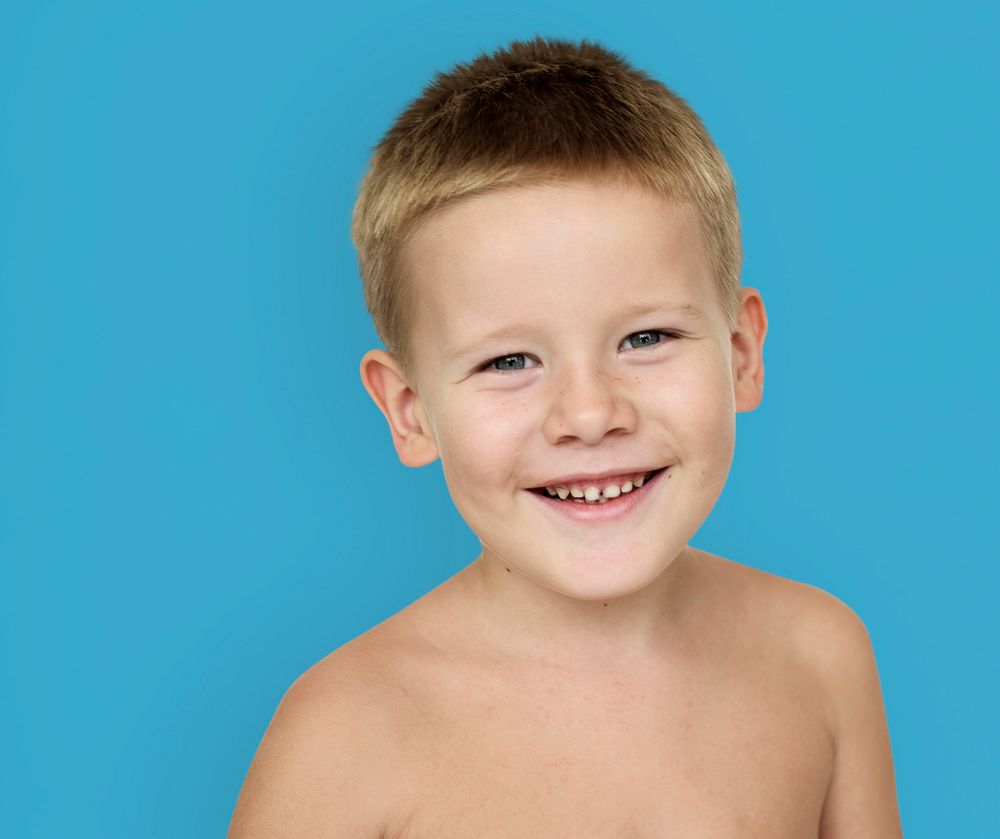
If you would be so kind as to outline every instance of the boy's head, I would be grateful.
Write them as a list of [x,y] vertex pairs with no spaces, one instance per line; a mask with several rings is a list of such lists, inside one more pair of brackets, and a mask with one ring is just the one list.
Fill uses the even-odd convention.
[[439,76],[401,114],[377,146],[355,208],[353,227],[366,301],[380,339],[407,370],[412,362],[411,319],[415,289],[407,279],[404,251],[409,238],[424,221],[458,199],[511,185],[547,182],[583,177],[621,177],[659,194],[692,205],[709,255],[720,305],[728,326],[734,327],[740,303],[741,242],[737,204],[730,170],[695,113],[666,87],[596,43],[538,39],[513,44]]
[[[457,71],[400,118],[415,139],[389,133],[363,189],[356,230],[365,269],[369,299],[391,352],[371,350],[362,361],[362,381],[386,417],[402,462],[418,466],[440,457],[452,499],[490,556],[553,591],[591,600],[638,591],[657,579],[704,521],[722,491],[733,458],[736,411],[754,409],[763,391],[762,345],[767,323],[759,293],[739,286],[739,241],[732,187],[725,165],[687,107],[595,46],[534,42]],[[648,119],[661,108],[657,137]],[[468,125],[479,146],[461,134]]]

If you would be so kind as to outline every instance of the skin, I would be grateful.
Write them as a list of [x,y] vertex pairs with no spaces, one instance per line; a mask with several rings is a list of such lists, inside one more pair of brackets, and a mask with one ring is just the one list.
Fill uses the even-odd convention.
[[[764,376],[762,349],[768,322],[760,292],[744,287],[736,330],[728,330],[695,219],[688,208],[619,182],[574,181],[510,188],[458,202],[422,225],[405,254],[408,279],[419,288],[412,326],[413,364],[406,372],[388,352],[373,349],[361,362],[362,381],[388,420],[402,462],[417,467],[440,457],[451,497],[484,548],[474,567],[485,602],[480,625],[504,625],[501,647],[526,652],[544,649],[586,667],[633,658],[639,666],[660,658],[682,607],[672,565],[714,506],[726,481],[734,452],[735,412],[751,410],[760,403]],[[528,491],[553,476],[660,468],[672,465],[652,504],[614,524],[586,526],[559,520]],[[497,356],[515,357],[484,369]],[[498,330],[506,337],[484,339]]]
[[[408,280],[417,284],[409,370],[383,349],[371,350],[361,362],[362,382],[387,419],[401,462],[418,468],[440,457],[452,499],[483,545],[482,555],[436,589],[309,668],[287,691],[250,766],[230,828],[230,839],[265,837],[490,837],[559,836],[897,839],[901,837],[888,732],[872,647],[865,626],[847,606],[823,591],[700,551],[687,544],[719,498],[733,460],[736,412],[752,410],[761,402],[766,315],[759,291],[744,287],[735,329],[726,325],[695,220],[685,207],[618,182],[581,180],[504,189],[456,202],[418,228],[405,255]],[[561,474],[652,469],[671,464],[639,507],[617,522],[578,522],[555,515],[529,490]]]

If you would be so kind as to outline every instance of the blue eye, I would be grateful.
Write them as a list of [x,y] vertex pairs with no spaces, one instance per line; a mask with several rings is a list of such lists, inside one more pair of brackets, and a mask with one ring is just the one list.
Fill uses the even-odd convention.
[[656,345],[662,342],[660,337],[675,338],[680,337],[677,333],[660,330],[646,330],[633,333],[625,338],[619,348],[627,344],[632,349],[640,349]]
[[[512,373],[533,368],[537,363],[537,359],[527,353],[511,353],[490,359],[477,368],[481,371],[492,371],[504,373]],[[657,346],[667,340],[680,338],[682,334],[668,330],[644,330],[629,334],[619,346],[619,350],[642,349]]]
[[482,369],[487,370],[494,370],[500,372],[514,372],[520,370],[526,369],[529,356],[521,353],[515,353],[494,358],[485,364]]

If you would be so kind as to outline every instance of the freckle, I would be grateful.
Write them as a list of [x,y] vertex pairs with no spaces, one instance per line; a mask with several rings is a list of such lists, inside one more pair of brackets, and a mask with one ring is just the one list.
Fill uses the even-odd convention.
[[603,606],[606,607],[608,605],[606,601],[604,604],[603,602]]
[[508,573],[510,573],[510,569],[509,567],[505,569]]

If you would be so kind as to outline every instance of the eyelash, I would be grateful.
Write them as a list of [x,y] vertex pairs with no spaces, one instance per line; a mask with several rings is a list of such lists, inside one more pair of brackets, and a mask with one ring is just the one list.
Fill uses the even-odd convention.
[[[491,367],[495,362],[502,361],[512,358],[521,357],[526,357],[530,354],[524,353],[509,353],[492,358],[479,367],[479,371],[507,374],[518,372],[520,370],[501,370]],[[651,330],[642,330],[631,333],[624,338],[622,344],[633,336],[647,334],[655,334],[663,336],[667,338],[677,339],[682,337],[681,333],[671,330],[665,330],[653,329]],[[656,343],[648,345],[645,347],[633,347],[632,350],[639,350],[657,346],[662,342],[658,340]]]

